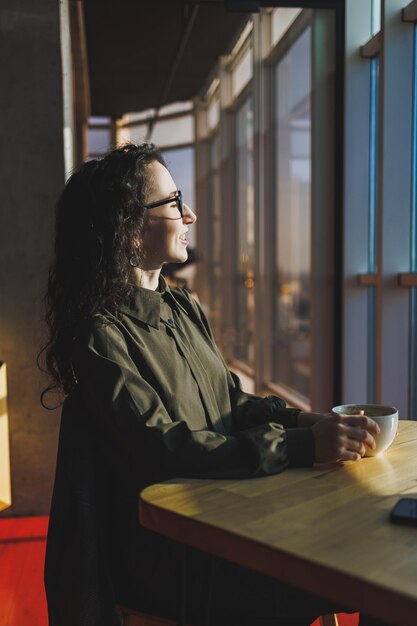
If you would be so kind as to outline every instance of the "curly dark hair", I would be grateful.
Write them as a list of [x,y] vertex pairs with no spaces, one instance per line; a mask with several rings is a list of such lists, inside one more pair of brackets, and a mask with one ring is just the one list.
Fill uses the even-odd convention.
[[69,394],[76,385],[71,364],[71,354],[74,339],[81,324],[104,307],[116,315],[119,307],[133,284],[133,268],[129,260],[138,253],[133,246],[134,237],[141,241],[145,223],[143,207],[151,190],[152,182],[146,167],[156,160],[166,166],[162,155],[155,145],[146,143],[138,145],[127,144],[108,153],[103,159],[87,161],[69,178],[56,205],[55,257],[49,275],[46,299],[46,320],[49,331],[49,339],[38,355],[38,365],[51,376],[51,384],[41,393],[41,403],[48,409],[44,402],[45,395],[52,391]]

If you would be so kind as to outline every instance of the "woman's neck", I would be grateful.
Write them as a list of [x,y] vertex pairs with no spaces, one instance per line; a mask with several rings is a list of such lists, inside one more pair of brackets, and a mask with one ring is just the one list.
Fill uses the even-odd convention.
[[135,283],[137,286],[155,291],[158,287],[159,282],[160,268],[152,270],[146,270],[138,268],[135,268],[134,272],[135,276]]

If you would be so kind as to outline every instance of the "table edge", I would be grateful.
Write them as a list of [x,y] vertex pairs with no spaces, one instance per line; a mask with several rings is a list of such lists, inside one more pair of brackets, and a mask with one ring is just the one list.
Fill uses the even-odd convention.
[[[146,488],[141,494],[139,500],[139,519],[141,524],[148,529],[163,535],[173,540],[201,550],[201,542],[198,538],[204,528],[204,552],[236,563],[243,566],[332,601],[352,610],[365,612],[376,618],[390,622],[396,626],[410,626],[416,614],[416,601],[408,595],[366,581],[367,587],[365,592],[362,579],[356,577],[286,552],[278,548],[271,549],[266,545],[240,535],[232,535],[227,531],[194,518],[181,515],[146,501]],[[277,576],[277,562],[283,575]],[[381,606],[381,592],[384,593],[384,607]],[[332,588],[332,593],[325,593],[328,588]]]

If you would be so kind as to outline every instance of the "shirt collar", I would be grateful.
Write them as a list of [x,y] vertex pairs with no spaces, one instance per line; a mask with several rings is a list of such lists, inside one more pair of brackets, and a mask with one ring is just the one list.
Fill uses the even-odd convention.
[[182,306],[175,298],[167,283],[161,274],[159,277],[158,289],[156,291],[144,288],[134,285],[125,301],[120,307],[120,311],[141,321],[159,330],[161,314],[161,305],[163,301],[167,302],[171,307],[186,312]]

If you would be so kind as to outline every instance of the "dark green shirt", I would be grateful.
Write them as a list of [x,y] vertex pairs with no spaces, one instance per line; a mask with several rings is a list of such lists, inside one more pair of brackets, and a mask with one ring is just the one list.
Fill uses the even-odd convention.
[[84,401],[95,422],[94,431],[107,458],[124,463],[133,471],[140,486],[159,480],[176,476],[223,478],[261,476],[280,472],[288,466],[303,466],[312,464],[314,457],[312,429],[296,428],[296,409],[286,409],[283,400],[273,396],[263,398],[243,392],[238,377],[229,371],[217,348],[210,328],[202,309],[186,290],[169,288],[161,276],[157,292],[135,286],[116,317],[105,311],[95,317],[83,336],[79,338],[73,361],[74,369]]
[[[179,545],[146,529],[138,521],[138,499],[141,488],[153,482],[175,477],[246,478],[281,472],[289,465],[310,465],[314,460],[312,429],[295,428],[296,410],[286,409],[283,401],[275,397],[262,398],[243,392],[238,378],[229,371],[217,349],[207,321],[200,307],[185,290],[167,288],[162,278],[159,292],[135,287],[116,318],[105,310],[86,325],[74,343],[73,368],[79,385],[65,401],[62,414],[56,476],[49,526],[45,574],[50,626],[97,625],[115,626],[118,622],[114,603],[152,613],[161,613],[161,599],[171,606],[177,602],[177,582],[182,578]],[[200,552],[194,567],[196,579],[206,580],[208,564]]]

